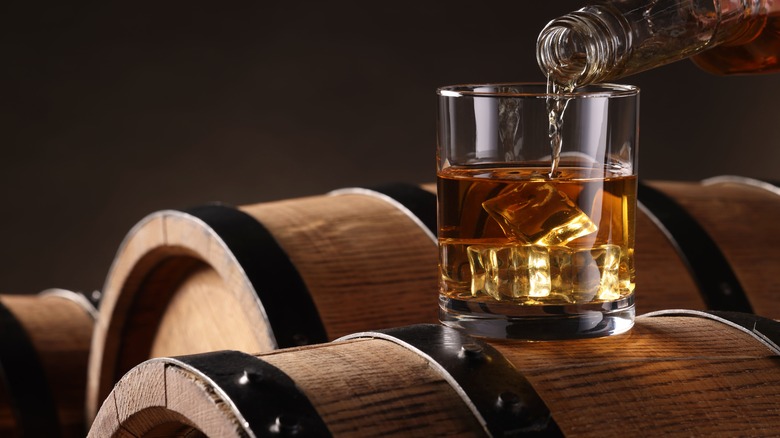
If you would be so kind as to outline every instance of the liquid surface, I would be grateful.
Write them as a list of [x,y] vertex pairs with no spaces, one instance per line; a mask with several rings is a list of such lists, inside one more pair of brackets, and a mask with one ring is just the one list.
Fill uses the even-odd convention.
[[522,305],[549,305],[591,303],[615,301],[631,295],[634,289],[633,232],[635,214],[636,176],[603,175],[602,170],[560,167],[554,180],[549,178],[545,166],[534,168],[446,168],[438,174],[439,212],[439,243],[441,266],[440,291],[450,299],[488,302],[499,301]]

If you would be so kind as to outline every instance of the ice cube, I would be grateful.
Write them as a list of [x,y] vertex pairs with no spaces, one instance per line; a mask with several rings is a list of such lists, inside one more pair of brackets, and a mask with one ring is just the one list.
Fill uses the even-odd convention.
[[614,300],[620,298],[620,288],[621,284],[620,277],[621,250],[619,246],[607,244],[585,250],[576,251],[573,258],[573,268],[574,276],[573,287],[575,298],[579,301],[606,300]]
[[471,291],[473,296],[485,294],[497,300],[501,300],[505,297],[512,297],[511,284],[515,275],[515,269],[512,262],[517,259],[514,247],[496,247],[480,245],[470,245],[467,250],[472,274]]
[[515,186],[510,190],[482,203],[483,207],[493,219],[497,221],[506,236],[514,241],[547,246],[564,244],[575,239],[592,233],[597,230],[596,224],[570,200],[567,195],[546,182],[529,182]]
[[478,296],[481,292],[485,292],[486,270],[485,266],[487,250],[483,247],[475,245],[467,247],[467,253],[471,271],[471,290],[472,296]]
[[539,301],[563,303],[585,303],[597,300],[609,301],[619,299],[622,285],[625,279],[621,277],[621,263],[625,263],[620,246],[609,244],[587,249],[574,250],[563,246],[547,246],[528,244],[514,244],[503,246],[479,245],[470,245],[467,250],[471,273],[471,292],[473,296],[487,295],[497,300],[524,300],[530,302]]
[[537,298],[549,296],[551,292],[550,263],[550,258],[547,249],[543,247],[534,246],[529,247],[528,258],[529,287],[528,294],[530,297]]
[[621,259],[621,247],[614,245],[605,245],[600,248],[601,252],[597,257],[596,261],[601,271],[601,279],[597,296],[598,299],[607,301],[619,299],[621,295],[620,291],[621,289],[620,267]]
[[572,294],[573,286],[572,263],[573,250],[567,247],[559,246],[561,247],[552,246],[554,247],[548,247],[550,264],[550,280],[552,292],[559,298],[569,302],[573,301]]
[[484,294],[497,300],[512,299],[527,297],[546,297],[551,293],[550,261],[548,248],[535,245],[514,245],[502,246],[470,245],[467,251],[472,273],[471,292],[474,297]]

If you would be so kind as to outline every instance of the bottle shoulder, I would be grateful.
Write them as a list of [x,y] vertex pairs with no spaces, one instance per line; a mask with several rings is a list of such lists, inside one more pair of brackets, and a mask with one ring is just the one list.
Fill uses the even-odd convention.
[[769,14],[756,19],[760,28],[751,38],[733,43],[728,43],[716,46],[692,57],[692,61],[701,69],[710,73],[722,75],[745,74],[758,74],[780,72],[780,11],[774,11]]

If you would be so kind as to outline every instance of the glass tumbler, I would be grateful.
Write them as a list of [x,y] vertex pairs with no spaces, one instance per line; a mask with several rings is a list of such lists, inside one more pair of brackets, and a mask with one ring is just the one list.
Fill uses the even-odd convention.
[[437,149],[437,164],[440,321],[476,336],[533,340],[549,340],[604,336],[622,333],[633,327],[635,276],[634,264],[639,88],[626,85],[602,84],[583,87],[569,93],[549,93],[545,83],[510,83],[448,86],[436,90],[439,98]]

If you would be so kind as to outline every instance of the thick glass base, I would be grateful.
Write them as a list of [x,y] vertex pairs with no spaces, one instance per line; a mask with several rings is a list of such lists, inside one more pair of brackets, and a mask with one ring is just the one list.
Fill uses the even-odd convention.
[[461,329],[472,336],[503,339],[537,340],[538,341],[601,337],[619,334],[630,330],[634,323],[635,312],[633,295],[617,301],[611,302],[578,305],[574,304],[562,305],[522,305],[497,302],[479,302],[471,300],[459,300],[440,295],[440,320],[444,325]]

